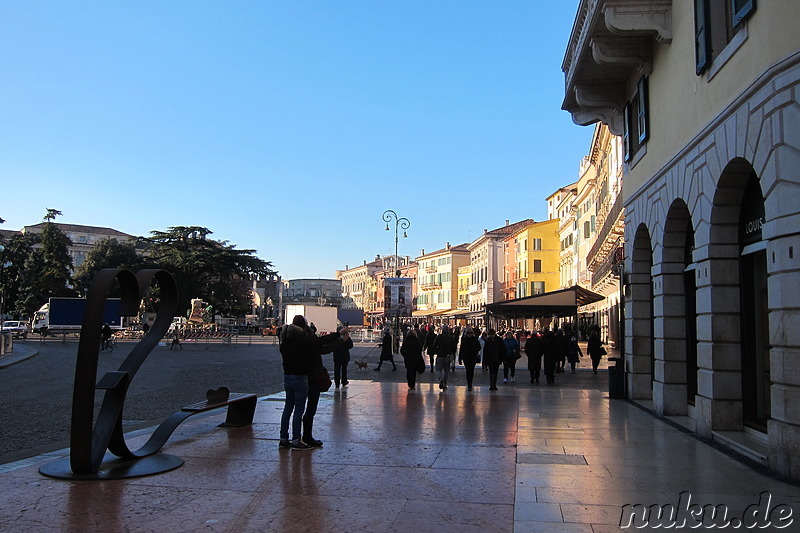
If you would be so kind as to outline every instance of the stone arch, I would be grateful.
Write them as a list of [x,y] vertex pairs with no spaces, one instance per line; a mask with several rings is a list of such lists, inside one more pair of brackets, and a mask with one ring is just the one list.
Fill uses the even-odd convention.
[[694,246],[694,231],[690,211],[683,199],[678,198],[671,203],[665,218],[660,260],[654,270],[654,301],[655,357],[654,408],[659,414],[676,415],[688,415],[688,405],[693,405],[697,387],[696,310],[693,252]]
[[742,251],[740,232],[740,220],[744,203],[750,201],[754,195],[763,200],[761,186],[753,166],[744,158],[734,158],[722,170],[713,194],[708,240],[697,264],[697,293],[702,309],[698,314],[698,353],[699,379],[697,404],[705,415],[699,422],[698,431],[707,435],[714,431],[742,429],[744,424],[742,373],[743,310],[742,293]]
[[627,381],[629,396],[633,399],[652,399],[653,395],[652,387],[654,360],[653,310],[652,272],[653,260],[651,235],[646,225],[642,223],[637,228],[632,242],[629,266],[629,273],[625,281],[626,289],[625,309],[627,340],[625,344],[626,350]]

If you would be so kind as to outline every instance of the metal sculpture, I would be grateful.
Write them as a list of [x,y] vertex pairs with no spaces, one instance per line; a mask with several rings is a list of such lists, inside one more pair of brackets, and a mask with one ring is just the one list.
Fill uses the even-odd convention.
[[[165,270],[155,269],[142,270],[135,274],[125,269],[103,269],[95,276],[88,291],[78,350],[73,394],[70,448],[70,458],[43,465],[39,472],[51,477],[78,480],[117,479],[154,474],[174,469],[184,464],[182,458],[166,454],[157,454],[177,426],[192,413],[175,413],[160,425],[144,446],[134,452],[129,449],[124,437],[122,418],[127,391],[136,373],[151,351],[166,334],[177,307],[177,286],[171,274]],[[121,291],[121,314],[127,316],[135,315],[146,290],[154,280],[160,288],[160,303],[154,324],[126,358],[117,371],[109,371],[96,383],[103,314],[110,289],[116,278]],[[97,389],[106,392],[95,424],[94,417],[94,403]],[[117,457],[108,456],[107,451]]]

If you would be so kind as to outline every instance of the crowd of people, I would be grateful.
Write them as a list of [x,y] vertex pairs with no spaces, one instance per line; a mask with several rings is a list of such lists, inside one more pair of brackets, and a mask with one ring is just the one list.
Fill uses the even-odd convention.
[[[409,390],[415,390],[418,376],[428,371],[436,373],[439,389],[447,390],[450,373],[456,369],[456,362],[465,368],[468,391],[472,391],[476,367],[480,364],[482,372],[488,372],[490,391],[496,391],[501,365],[503,369],[503,383],[514,383],[516,378],[516,364],[525,352],[531,384],[538,384],[543,370],[547,385],[554,385],[557,374],[569,371],[574,374],[578,363],[584,355],[570,327],[537,331],[498,331],[467,326],[423,325],[403,325],[400,351],[406,370],[406,379]],[[286,396],[281,422],[279,447],[303,450],[321,446],[322,442],[313,437],[313,422],[321,391],[332,384],[321,358],[322,354],[333,353],[334,371],[333,381],[337,389],[348,384],[347,368],[353,343],[346,326],[335,332],[319,337],[301,314],[280,331],[280,351],[282,355]],[[598,327],[594,325],[589,331],[587,350],[595,374],[605,352]],[[382,331],[379,361],[374,371],[379,371],[385,362],[398,370],[394,359],[392,329],[386,325]]]

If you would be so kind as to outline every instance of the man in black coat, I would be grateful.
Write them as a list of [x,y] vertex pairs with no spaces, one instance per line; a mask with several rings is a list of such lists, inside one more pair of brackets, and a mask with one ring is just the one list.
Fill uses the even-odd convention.
[[456,341],[450,331],[449,326],[443,325],[441,334],[437,336],[433,344],[433,351],[436,355],[436,369],[438,373],[439,385],[439,389],[446,389],[452,361],[456,351]]
[[544,371],[548,385],[554,384],[555,374],[560,357],[558,342],[556,335],[552,330],[549,330],[544,333],[543,341]]
[[531,383],[538,383],[539,381],[542,362],[542,357],[544,354],[544,344],[541,332],[534,332],[531,337],[528,338],[525,345],[525,352],[528,358],[528,367],[530,375]]
[[434,326],[432,325],[428,325],[423,345],[423,349],[427,352],[429,357],[431,368],[431,372],[434,372],[435,368],[434,364],[435,358],[434,344],[437,337]]

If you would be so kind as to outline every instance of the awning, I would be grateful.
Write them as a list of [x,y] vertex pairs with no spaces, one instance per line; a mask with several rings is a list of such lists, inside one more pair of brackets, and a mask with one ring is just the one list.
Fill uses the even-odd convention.
[[451,310],[445,311],[439,316],[456,317],[465,315],[469,312],[468,311],[463,309],[453,309]]
[[505,318],[544,318],[553,316],[566,317],[576,316],[578,307],[603,300],[605,297],[579,286],[569,288],[533,296],[487,304],[486,309],[490,315]]
[[439,310],[433,309],[435,310],[416,310],[412,312],[412,317],[422,317],[438,315],[447,311],[444,310]]

